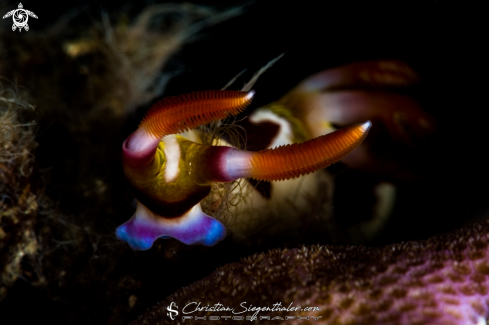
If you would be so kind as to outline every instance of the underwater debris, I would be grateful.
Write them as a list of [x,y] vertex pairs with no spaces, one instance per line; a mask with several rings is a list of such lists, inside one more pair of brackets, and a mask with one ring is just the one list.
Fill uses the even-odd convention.
[[[6,297],[8,288],[19,278],[30,277],[22,265],[24,260],[33,260],[38,250],[38,242],[36,237],[35,226],[39,208],[39,196],[40,190],[31,183],[31,177],[34,166],[34,156],[33,151],[37,145],[34,134],[34,127],[35,123],[28,119],[34,109],[15,89],[5,87],[6,82],[2,81],[0,85],[0,300]],[[34,274],[31,279],[36,279]]]
[[[17,36],[10,33],[2,33],[1,45],[9,44],[9,57],[18,57],[11,60],[9,65],[0,63],[0,71],[4,77],[18,76],[18,82],[31,91],[37,99],[57,105],[51,109],[70,107],[71,112],[81,109],[85,115],[102,114],[109,112],[115,116],[125,115],[163,93],[166,83],[177,71],[162,72],[169,59],[202,29],[238,15],[242,12],[242,7],[232,7],[226,10],[219,10],[186,3],[182,4],[163,4],[147,6],[136,16],[131,19],[122,14],[109,17],[107,13],[102,14],[101,22],[92,23],[86,31],[62,19],[43,32],[31,31],[25,35],[25,39],[19,40]],[[37,75],[36,81],[28,78],[31,74]],[[57,95],[55,99],[51,95],[54,90]],[[67,84],[59,84],[62,79]],[[51,89],[52,85],[61,89]]]

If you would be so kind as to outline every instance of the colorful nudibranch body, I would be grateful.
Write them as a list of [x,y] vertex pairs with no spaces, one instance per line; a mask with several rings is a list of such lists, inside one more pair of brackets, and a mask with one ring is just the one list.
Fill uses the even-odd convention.
[[242,150],[228,146],[212,146],[200,144],[175,134],[191,130],[199,126],[237,114],[242,111],[251,101],[255,91],[212,90],[214,91],[201,91],[164,99],[154,104],[136,131],[129,136],[123,144],[123,168],[129,188],[137,200],[137,208],[133,218],[116,229],[117,238],[127,242],[134,249],[144,250],[149,249],[157,238],[174,238],[186,244],[198,244],[212,246],[225,237],[226,229],[220,222],[202,212],[200,203],[210,192],[212,183],[234,181],[241,178],[250,178],[258,180],[277,181],[292,179],[314,172],[340,160],[364,140],[371,125],[370,122],[352,125],[332,133],[303,142],[255,152]]
[[239,124],[246,130],[248,149],[256,151],[292,143],[300,143],[333,132],[341,127],[370,120],[374,126],[366,140],[342,160],[342,166],[309,174],[300,178],[281,182],[251,182],[255,189],[248,195],[246,204],[241,205],[235,214],[237,221],[227,229],[244,242],[262,242],[262,238],[280,238],[280,244],[286,242],[295,245],[316,235],[316,238],[328,237],[328,242],[368,244],[382,229],[394,208],[396,193],[396,183],[415,180],[425,169],[424,163],[430,138],[436,131],[436,121],[412,98],[406,94],[406,88],[420,80],[418,74],[404,62],[396,60],[378,60],[353,63],[337,68],[321,71],[305,79],[281,98],[255,110]]

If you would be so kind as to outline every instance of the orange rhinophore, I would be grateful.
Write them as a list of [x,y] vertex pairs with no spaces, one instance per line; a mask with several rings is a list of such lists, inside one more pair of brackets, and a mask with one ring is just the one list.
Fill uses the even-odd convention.
[[248,92],[228,90],[210,90],[206,91],[198,91],[186,94],[164,98],[153,105],[139,125],[155,138],[161,138],[166,135],[184,132],[205,124],[237,114],[243,111],[249,104],[254,94],[253,91]]
[[297,143],[260,151],[253,154],[250,160],[250,177],[258,180],[277,181],[299,177],[313,172],[326,167],[338,161],[344,157],[363,141],[366,136],[371,125],[370,121],[365,123],[349,126],[332,133],[301,143]]

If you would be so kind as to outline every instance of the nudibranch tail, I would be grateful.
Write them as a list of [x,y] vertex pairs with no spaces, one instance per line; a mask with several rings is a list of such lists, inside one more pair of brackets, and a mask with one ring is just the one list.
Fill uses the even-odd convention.
[[376,60],[372,61],[358,62],[332,69],[324,70],[309,77],[298,86],[296,90],[307,92],[324,91],[330,89],[340,89],[362,87],[391,88],[404,87],[418,82],[420,78],[416,71],[404,62],[397,60]]
[[[338,161],[344,157],[360,144],[366,137],[371,126],[371,121],[364,122],[366,123],[353,125],[302,143],[297,143],[264,150],[252,153],[248,152],[243,152],[235,153],[231,159],[234,166],[229,168],[233,177],[248,177],[259,180],[273,181],[277,181],[300,177],[326,167]],[[241,168],[237,167],[235,161],[242,159]],[[243,165],[247,163],[247,168]]]
[[153,105],[139,125],[140,128],[144,128],[147,132],[155,138],[160,139],[167,135],[181,133],[216,120],[225,118],[242,112],[249,104],[254,95],[254,91],[212,90],[207,91],[200,91],[164,98]]

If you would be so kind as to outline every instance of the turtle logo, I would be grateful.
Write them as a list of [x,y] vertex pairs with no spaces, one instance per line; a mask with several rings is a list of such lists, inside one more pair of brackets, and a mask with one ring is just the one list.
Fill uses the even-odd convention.
[[13,16],[13,21],[12,30],[14,31],[18,28],[20,33],[23,27],[27,32],[29,29],[29,27],[27,23],[28,21],[28,17],[30,16],[37,19],[39,17],[32,12],[28,10],[23,9],[23,7],[22,3],[19,3],[18,8],[9,12],[3,16],[3,19]]

